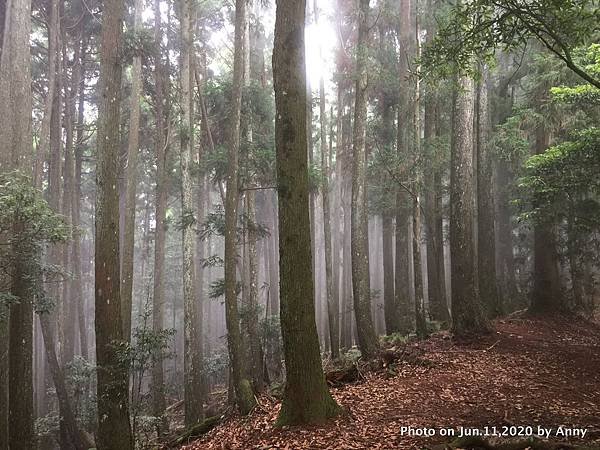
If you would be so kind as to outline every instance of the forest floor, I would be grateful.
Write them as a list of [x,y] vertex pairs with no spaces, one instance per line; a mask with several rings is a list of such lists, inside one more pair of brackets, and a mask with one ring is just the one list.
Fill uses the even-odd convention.
[[[494,334],[469,342],[455,342],[445,333],[438,333],[427,340],[408,344],[421,354],[416,361],[397,363],[394,369],[365,373],[362,381],[331,389],[335,399],[350,412],[322,426],[274,428],[274,423],[280,407],[278,400],[266,395],[259,398],[259,404],[249,416],[232,415],[200,439],[185,446],[185,450],[234,449],[404,449],[430,448],[454,440],[440,435],[440,428],[453,428],[459,436],[460,427],[480,429],[495,427],[499,433],[511,426],[526,426],[552,428],[554,436],[559,426],[584,428],[587,432],[582,440],[553,436],[550,440],[578,444],[600,449],[600,325],[571,318],[520,318],[496,320]],[[409,436],[400,427],[433,428],[437,434],[426,438]]]

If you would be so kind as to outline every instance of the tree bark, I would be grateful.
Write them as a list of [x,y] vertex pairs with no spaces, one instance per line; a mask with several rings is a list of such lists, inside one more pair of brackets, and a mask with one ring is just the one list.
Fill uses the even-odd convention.
[[[322,192],[325,258],[326,296],[327,308],[329,339],[331,351],[331,355],[333,359],[339,358],[339,299],[334,295],[333,288],[332,247],[331,226],[330,197],[330,162],[331,156],[327,144],[326,113],[326,105],[324,77],[321,75],[319,83],[319,103],[320,125],[320,141],[322,184],[321,188]],[[317,0],[314,0],[314,11],[315,23],[318,27],[319,19],[319,12]],[[322,50],[319,46],[319,53],[321,59],[322,57]],[[332,116],[329,120],[333,120]]]
[[40,189],[42,185],[42,179],[43,165],[49,152],[48,148],[50,144],[50,129],[51,119],[53,112],[53,104],[56,87],[57,63],[57,56],[59,36],[59,6],[60,4],[59,0],[52,0],[50,4],[48,27],[48,88],[44,104],[44,112],[41,125],[40,134],[40,140],[36,152],[36,157],[34,171],[34,185]]
[[[427,266],[429,313],[432,320],[446,323],[450,323],[445,285],[442,199],[443,195],[442,178],[444,173],[433,146],[435,140],[441,133],[439,96],[432,86],[424,106],[424,142],[430,147],[429,154],[429,167],[425,170],[424,177],[426,224]],[[434,20],[430,20],[427,29],[426,43],[431,43],[435,34]],[[432,11],[432,0],[428,0],[428,9]]]
[[[153,292],[152,328],[154,333],[158,333],[164,328],[165,266],[166,216],[168,190],[167,166],[169,146],[165,114],[165,93],[167,89],[164,64],[162,58],[162,40],[163,36],[160,9],[160,0],[154,0],[154,6],[155,22],[154,26],[155,64],[155,114],[156,126],[155,135],[156,171],[155,216],[156,229],[155,234]],[[155,417],[164,417],[166,406],[164,375],[164,362],[163,355],[159,354],[152,360],[152,412]],[[168,421],[165,416],[158,430],[159,434],[168,431]]]
[[366,147],[365,143],[366,131],[367,96],[367,52],[369,28],[368,21],[370,5],[368,0],[360,0],[358,41],[357,45],[355,97],[353,140],[352,189],[351,217],[352,271],[353,300],[359,347],[364,359],[371,359],[377,351],[378,345],[371,313],[371,299],[369,271],[368,211],[366,185]]
[[276,135],[277,183],[279,201],[279,233],[280,256],[281,322],[286,368],[286,380],[281,410],[277,421],[278,425],[321,422],[338,414],[339,408],[329,393],[322,370],[318,337],[315,319],[314,288],[310,239],[310,228],[306,128],[306,90],[304,48],[305,0],[277,0],[273,61],[273,68],[276,110]]
[[[139,142],[140,112],[140,104],[142,84],[141,76],[142,62],[141,55],[137,54],[133,56],[129,122],[126,175],[125,223],[121,276],[121,288],[122,318],[124,335],[127,340],[131,341],[131,323],[133,286],[135,230],[136,200]],[[142,29],[142,16],[143,4],[142,0],[135,0],[134,9],[134,25],[133,29],[135,33],[140,33]]]
[[[415,300],[415,319],[417,336],[421,338],[425,338],[428,332],[425,311],[423,282],[421,266],[421,199],[420,194],[422,178],[422,170],[420,166],[421,146],[421,113],[420,80],[418,75],[413,78],[415,78],[413,114],[414,139],[413,158],[413,171],[414,175],[413,192],[412,224],[413,238],[413,269]],[[421,58],[419,35],[420,31],[419,18],[418,0],[415,0],[414,45],[414,54],[417,61]],[[420,72],[420,68],[417,64],[416,70],[417,74]]]
[[489,69],[483,65],[482,78],[478,83],[476,103],[477,107],[476,116],[477,128],[476,132],[477,170],[477,213],[478,229],[477,233],[478,247],[477,255],[478,261],[478,272],[479,294],[489,318],[494,318],[503,314],[503,308],[498,290],[496,267],[495,230],[494,214],[495,210],[492,190],[493,178],[492,155],[490,154],[489,141],[491,127],[488,95]]
[[238,408],[243,415],[248,414],[255,404],[255,400],[250,383],[244,377],[242,365],[243,360],[237,298],[236,258],[237,224],[237,207],[239,197],[238,188],[238,158],[240,139],[240,121],[244,60],[244,33],[246,9],[246,0],[236,0],[234,54],[234,65],[232,103],[230,119],[228,159],[229,164],[227,173],[225,207],[225,302],[229,352],[233,385]]
[[[30,450],[33,446],[33,382],[32,378],[33,348],[33,316],[34,284],[29,261],[24,258],[17,257],[7,284],[12,294],[19,298],[19,302],[10,306],[8,322],[4,319],[0,325],[1,332],[0,393],[0,448],[15,450]],[[31,128],[31,61],[29,45],[31,4],[29,0],[12,0],[4,3],[2,50],[0,57],[0,111],[2,119],[0,123],[0,173],[14,169],[18,169],[31,176],[32,133]],[[24,224],[15,223],[17,229]],[[18,255],[17,249],[12,250]]]
[[453,334],[460,336],[482,333],[489,331],[489,324],[486,320],[477,290],[477,277],[474,258],[474,237],[473,232],[474,222],[473,163],[473,80],[465,76],[458,76],[454,93],[452,119],[450,202],[451,207],[450,226],[450,238]]
[[126,342],[123,334],[120,291],[119,236],[119,140],[120,94],[122,70],[121,59],[122,31],[124,8],[124,0],[107,0],[104,5],[101,40],[99,91],[101,95],[98,114],[96,183],[97,187],[95,223],[95,312],[98,416],[99,422],[97,446],[99,450],[126,450],[134,447],[130,427],[128,397],[128,366],[123,361],[119,352]]
[[201,369],[201,356],[198,352],[197,333],[198,323],[196,305],[197,297],[195,274],[195,251],[193,189],[191,174],[191,166],[194,150],[194,135],[195,131],[193,109],[193,26],[195,18],[195,5],[192,0],[181,0],[180,4],[182,49],[180,74],[182,111],[180,168],[181,174],[182,242],[183,264],[184,320],[184,394],[185,422],[188,427],[200,422],[203,418],[203,408],[202,389],[200,373]]
[[[79,54],[80,76],[80,80],[77,87],[78,91],[78,103],[76,133],[76,140],[74,152],[75,162],[74,181],[72,203],[72,222],[75,230],[80,229],[81,217],[81,211],[80,200],[82,197],[82,189],[81,182],[84,146],[83,142],[84,138],[85,78],[85,47],[81,44],[82,49]],[[83,293],[83,286],[81,260],[81,245],[82,237],[79,232],[75,232],[73,238],[72,252],[73,278],[72,300],[77,306],[77,310],[79,333],[80,350],[81,354],[86,360],[90,358],[87,339],[87,326],[85,312],[85,299]]]
[[[412,329],[412,320],[409,283],[410,262],[409,255],[410,248],[409,241],[409,213],[411,206],[410,198],[405,186],[396,186],[395,213],[396,236],[395,251],[395,297],[396,307],[389,319],[391,331],[406,334]],[[410,44],[412,40],[411,29],[411,0],[403,0],[400,4],[400,12],[399,33],[401,45],[399,55],[399,101],[397,115],[398,126],[397,130],[396,149],[399,160],[405,160],[409,157],[408,150],[411,113],[408,93],[410,89],[408,62],[410,58]]]

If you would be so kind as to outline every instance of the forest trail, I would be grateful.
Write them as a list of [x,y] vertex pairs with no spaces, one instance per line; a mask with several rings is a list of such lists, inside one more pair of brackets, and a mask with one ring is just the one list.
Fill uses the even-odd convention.
[[[561,426],[586,428],[585,439],[572,442],[600,447],[600,326],[572,318],[550,319],[513,318],[496,321],[494,333],[475,342],[455,343],[447,335],[440,333],[425,341],[411,344],[420,353],[419,364],[399,363],[394,372],[367,373],[364,381],[331,390],[337,401],[349,409],[349,414],[321,427],[275,429],[274,424],[280,406],[276,400],[267,396],[259,397],[260,405],[247,417],[233,416],[199,440],[182,448],[187,450],[222,449],[410,449],[452,441],[439,435],[426,438],[410,437],[401,434],[401,427],[426,427],[438,430],[443,427],[458,429],[462,427],[474,428],[528,425],[556,429]],[[559,442],[567,439],[555,438]]]

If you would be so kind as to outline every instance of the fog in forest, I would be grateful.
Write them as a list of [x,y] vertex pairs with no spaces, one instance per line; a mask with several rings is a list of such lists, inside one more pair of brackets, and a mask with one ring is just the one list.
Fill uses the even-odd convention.
[[43,0],[2,0],[0,7],[0,450],[361,448],[368,449],[600,449],[600,329],[597,321],[600,293],[600,5],[598,0]]

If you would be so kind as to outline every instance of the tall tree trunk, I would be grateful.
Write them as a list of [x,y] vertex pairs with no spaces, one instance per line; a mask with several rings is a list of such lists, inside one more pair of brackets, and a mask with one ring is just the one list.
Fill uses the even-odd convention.
[[477,256],[478,260],[478,272],[479,294],[483,302],[489,318],[495,318],[503,313],[503,309],[498,291],[496,268],[495,227],[494,215],[495,211],[492,188],[493,184],[493,177],[492,156],[490,152],[489,138],[491,127],[488,95],[489,69],[484,65],[482,72],[482,79],[478,82],[476,103],[477,107],[476,120],[477,128],[476,132],[477,170],[477,210],[478,230],[477,234],[478,246]]
[[465,76],[458,76],[453,101],[452,122],[450,200],[451,210],[450,231],[451,274],[453,333],[458,336],[481,333],[489,330],[489,324],[486,319],[477,291],[477,277],[474,258],[474,238],[473,232],[474,222],[473,171],[473,80]]
[[[134,260],[135,234],[136,199],[139,144],[140,110],[140,104],[142,84],[141,76],[142,62],[141,55],[137,54],[133,56],[132,71],[132,80],[130,102],[129,127],[126,174],[125,224],[121,275],[121,287],[122,319],[125,338],[130,342],[131,336],[131,323],[132,307]],[[135,0],[134,9],[134,32],[140,33],[142,29],[142,20],[143,4],[142,0]]]
[[[418,337],[423,338],[427,336],[427,327],[424,302],[424,294],[421,261],[421,205],[420,196],[422,177],[420,164],[421,152],[421,115],[420,82],[419,75],[415,76],[413,115],[413,125],[414,129],[413,138],[414,142],[413,155],[413,171],[414,175],[413,192],[412,224],[413,238],[413,269],[415,300],[415,314],[416,332]],[[414,53],[417,62],[421,56],[419,36],[420,32],[419,17],[418,0],[415,0]],[[420,73],[420,67],[416,66],[416,73]]]
[[[431,319],[444,323],[449,323],[450,319],[446,295],[445,284],[442,203],[443,191],[442,184],[443,170],[434,151],[434,140],[441,134],[440,99],[433,85],[424,106],[424,137],[425,145],[429,146],[429,167],[425,168],[424,178],[426,222],[427,267],[429,312]],[[434,20],[430,20],[427,27],[426,43],[431,43],[436,32]],[[427,0],[428,10],[433,11],[432,0]]]
[[184,320],[184,393],[185,421],[187,426],[193,425],[203,419],[203,408],[202,389],[200,373],[202,363],[198,352],[197,333],[198,321],[196,315],[196,305],[197,298],[194,261],[195,253],[193,188],[191,173],[191,164],[194,152],[194,135],[195,131],[193,109],[193,54],[194,50],[193,39],[193,26],[195,19],[195,5],[192,0],[180,0],[181,39],[182,43],[180,76],[182,113],[181,126],[181,143],[180,166],[181,174],[182,242],[183,264]]
[[356,322],[359,347],[364,358],[369,359],[373,357],[377,351],[378,344],[371,313],[371,300],[369,266],[368,211],[366,185],[366,147],[365,143],[366,131],[367,96],[367,48],[369,40],[369,0],[360,0],[358,41],[357,43],[355,103],[353,137],[352,194],[351,212],[352,254],[352,278],[354,309]]
[[[78,92],[78,103],[76,133],[76,140],[74,152],[75,160],[74,183],[72,200],[72,222],[74,229],[79,230],[81,222],[81,208],[80,201],[82,197],[82,188],[81,184],[84,144],[84,134],[85,82],[85,57],[84,44],[80,43],[81,47],[76,64],[80,65],[79,72],[80,80],[77,86]],[[82,235],[77,230],[73,236],[72,254],[73,278],[72,300],[77,306],[77,311],[79,331],[80,354],[86,359],[90,358],[87,339],[87,326],[84,305],[85,307],[85,300],[83,292],[83,286],[81,260],[81,247]],[[80,35],[80,40],[84,37]],[[83,30],[83,24],[80,29]]]
[[277,423],[282,425],[320,422],[336,415],[339,409],[328,390],[322,369],[315,315],[313,275],[311,271],[312,258],[311,254],[306,129],[306,93],[304,47],[305,0],[277,0],[273,61],[273,68],[276,110],[276,138],[277,182],[279,199],[281,323],[286,369],[286,381],[283,400]]
[[[412,328],[409,281],[410,263],[409,253],[410,249],[409,236],[409,213],[411,206],[410,198],[404,186],[396,186],[395,211],[396,238],[395,249],[395,296],[396,306],[390,316],[390,331],[395,332],[408,333]],[[399,101],[397,115],[398,126],[397,130],[396,149],[399,160],[408,158],[409,131],[411,115],[408,91],[410,90],[408,62],[410,58],[410,44],[412,40],[411,29],[411,0],[402,0],[400,4],[399,36],[401,45],[399,55]]]
[[60,18],[59,10],[60,0],[52,0],[50,4],[48,27],[48,88],[44,104],[44,110],[40,132],[40,140],[36,152],[36,157],[34,171],[34,185],[40,189],[42,185],[43,171],[43,165],[49,151],[48,148],[50,144],[50,127],[53,110],[53,103],[55,95],[57,70],[57,57],[59,34],[59,22]]
[[119,352],[119,347],[124,345],[126,340],[123,334],[120,291],[119,236],[119,142],[120,94],[122,70],[121,59],[122,31],[124,8],[124,0],[107,0],[104,5],[101,41],[99,86],[101,95],[98,114],[96,183],[97,187],[95,223],[95,312],[98,416],[98,450],[126,450],[134,447],[130,426],[128,396],[128,368]]
[[[155,334],[164,329],[165,271],[166,211],[168,189],[167,167],[169,144],[165,113],[165,95],[167,82],[162,57],[162,40],[163,36],[160,9],[160,0],[154,0],[154,6],[155,22],[154,26],[155,64],[155,115],[156,125],[155,135],[156,171],[155,216],[156,229],[155,234],[153,292],[152,328]],[[152,412],[155,417],[164,417],[158,430],[159,434],[168,431],[168,421],[165,415],[166,403],[164,377],[164,360],[162,354],[158,354],[152,361]]]
[[[330,163],[331,157],[327,142],[325,90],[324,78],[322,74],[319,81],[320,146],[321,156],[322,186],[323,219],[324,235],[325,257],[326,297],[330,348],[333,360],[339,358],[339,299],[334,295],[333,288],[332,249],[331,226],[330,199]],[[319,12],[317,0],[314,0],[314,10],[315,24],[318,28],[319,18]],[[322,48],[320,46],[319,51],[320,58],[322,58]],[[330,117],[331,122],[334,117]]]
[[[556,312],[564,307],[561,293],[556,231],[554,223],[548,221],[541,223],[535,223],[534,228],[534,282],[530,310],[535,313],[545,313]],[[540,124],[536,131],[535,154],[542,154],[549,147],[550,135],[544,124]]]
[[228,159],[229,164],[227,174],[225,208],[225,302],[229,352],[233,385],[237,405],[241,413],[245,415],[254,407],[255,401],[251,386],[248,380],[244,378],[242,364],[243,358],[237,299],[236,258],[238,188],[238,157],[240,138],[240,121],[244,60],[244,35],[246,8],[246,0],[236,0],[234,54],[234,65],[232,103],[230,119]]
[[[74,55],[69,89],[65,101],[65,129],[66,127],[64,174],[63,180],[64,188],[63,215],[73,224],[74,213],[75,167],[75,142],[76,108],[81,80],[81,62],[80,57],[81,49],[80,40],[76,40],[74,46]],[[74,277],[64,283],[63,302],[65,306],[63,318],[64,350],[61,355],[63,366],[72,361],[75,353],[75,349],[77,317],[77,303],[80,299],[75,295],[76,281]],[[75,273],[75,238],[69,244],[64,255],[64,267],[70,267]],[[67,86],[68,74],[66,68],[63,72],[63,85]],[[66,59],[67,47],[65,42],[63,46],[63,59]]]
[[[31,271],[31,261],[20,257],[15,247],[16,260],[12,268],[12,274],[6,282],[12,295],[19,297],[19,302],[10,306],[8,323],[2,318],[0,338],[2,337],[0,379],[0,448],[9,448],[13,450],[27,450],[33,448],[33,385],[32,381],[33,345],[33,320],[34,283]],[[31,119],[31,60],[29,48],[31,4],[29,0],[12,0],[3,3],[4,20],[3,25],[2,52],[0,58],[0,111],[2,119],[0,123],[0,173],[13,169],[19,169],[30,175],[32,144]],[[24,224],[14,223],[15,231]],[[5,384],[8,377],[8,390]]]

